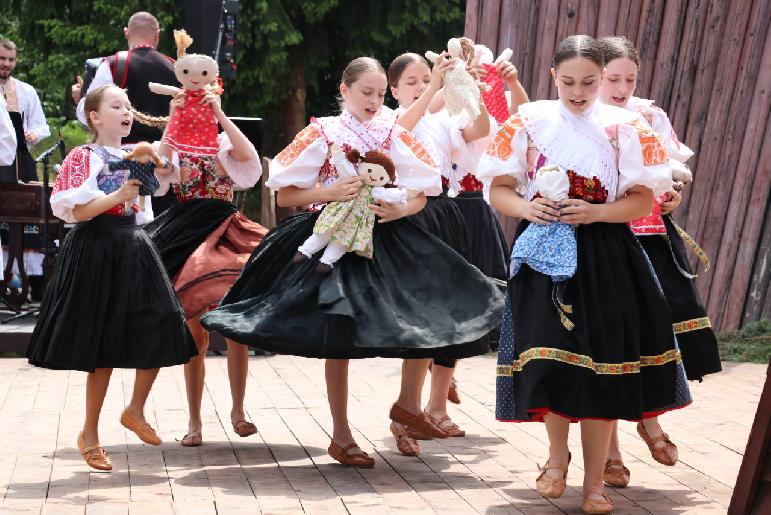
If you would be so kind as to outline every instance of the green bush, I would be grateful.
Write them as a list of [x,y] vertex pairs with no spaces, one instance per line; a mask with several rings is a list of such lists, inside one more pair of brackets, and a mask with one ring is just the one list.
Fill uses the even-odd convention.
[[718,342],[720,350],[721,359],[727,361],[749,362],[767,364],[771,358],[771,320],[766,319],[750,324],[738,331],[723,332],[718,334]]

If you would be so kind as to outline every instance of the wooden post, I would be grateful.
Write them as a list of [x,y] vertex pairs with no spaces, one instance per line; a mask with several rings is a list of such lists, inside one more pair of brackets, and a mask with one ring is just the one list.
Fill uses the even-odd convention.
[[767,371],[766,380],[752,427],[728,511],[728,515],[742,515],[752,513],[768,513],[771,508],[771,493],[767,486],[759,492],[760,482],[771,483],[771,478],[762,476],[765,468],[767,472],[769,465],[769,440],[771,440],[771,374],[771,362]]
[[270,159],[262,157],[262,162],[263,174],[260,182],[261,190],[261,218],[260,223],[268,229],[272,229],[276,224],[276,210],[275,195],[272,190],[265,185],[269,177],[269,171]]

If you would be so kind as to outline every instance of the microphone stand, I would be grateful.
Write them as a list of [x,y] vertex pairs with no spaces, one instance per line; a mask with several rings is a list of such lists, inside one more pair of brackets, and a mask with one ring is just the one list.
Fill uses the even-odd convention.
[[[44,170],[43,177],[43,186],[41,196],[41,217],[44,222],[42,228],[43,251],[44,255],[43,267],[46,286],[53,269],[53,250],[49,244],[49,233],[48,226],[50,221],[48,205],[50,200],[48,188],[49,186],[49,159],[51,155],[59,149],[63,161],[66,155],[64,141],[59,131],[59,138],[56,143],[37,157],[35,161],[43,163]],[[37,315],[40,308],[32,310],[22,311],[6,319],[0,320],[0,324],[3,324],[32,315]]]

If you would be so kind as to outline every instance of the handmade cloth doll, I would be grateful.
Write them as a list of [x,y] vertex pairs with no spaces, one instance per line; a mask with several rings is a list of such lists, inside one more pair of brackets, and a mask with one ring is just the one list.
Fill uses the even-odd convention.
[[147,142],[140,142],[122,159],[111,159],[108,163],[109,170],[113,172],[117,170],[128,170],[129,172],[127,179],[137,179],[141,181],[139,192],[139,204],[140,210],[144,211],[145,207],[145,197],[149,195],[153,195],[160,186],[159,182],[155,174],[155,169],[163,167],[169,168],[169,160],[162,160],[154,151],[151,144]]
[[504,49],[498,57],[494,60],[492,51],[484,45],[475,45],[473,64],[478,64],[485,68],[487,74],[483,80],[488,87],[488,91],[482,91],[481,96],[489,113],[494,117],[499,124],[505,123],[509,116],[509,108],[505,93],[504,83],[497,69],[497,65],[501,62],[510,60],[514,52],[509,48]]
[[[445,73],[443,93],[446,108],[451,116],[457,116],[464,112],[468,115],[470,121],[474,121],[481,113],[479,106],[480,102],[480,85],[467,70],[466,66],[472,62],[474,55],[474,42],[467,38],[452,38],[448,41],[447,48],[449,57],[454,63],[453,67]],[[433,63],[440,56],[432,51],[428,51],[424,54],[428,60]]]
[[378,200],[393,204],[404,204],[410,198],[415,196],[415,192],[407,189],[397,188],[393,185],[396,176],[394,163],[386,154],[376,151],[369,151],[362,157],[357,149],[353,149],[344,154],[338,147],[333,145],[330,150],[330,162],[335,165],[341,177],[358,175],[363,178],[363,184],[353,199],[346,201],[335,201],[327,204],[315,224],[312,235],[300,246],[294,260],[297,264],[303,262],[325,247],[317,271],[323,274],[329,273],[336,262],[347,252],[353,252],[370,260],[373,256],[373,232],[375,221],[375,214],[368,206]]
[[[211,57],[200,54],[186,54],[186,50],[192,43],[192,38],[183,30],[174,30],[178,58],[174,65],[175,75],[183,88],[150,82],[148,86],[151,91],[158,94],[175,96],[181,91],[185,92],[184,105],[176,109],[168,119],[149,119],[149,123],[156,122],[168,122],[159,153],[171,160],[171,149],[178,152],[181,166],[180,171],[182,182],[189,181],[189,161],[194,161],[198,167],[202,157],[204,161],[211,161],[208,166],[216,167],[215,157],[218,150],[218,124],[212,106],[201,102],[205,95],[211,92],[218,94],[223,93],[218,78],[219,69],[216,61]],[[148,121],[148,117],[142,116],[137,119],[144,124]]]
[[[517,239],[512,252],[510,267],[510,277],[515,276],[523,264],[542,274],[550,276],[555,284],[553,292],[553,301],[563,324],[569,331],[574,326],[567,316],[573,309],[562,302],[565,282],[575,274],[577,263],[577,241],[575,235],[575,227],[558,221],[544,225],[531,223]],[[541,197],[557,202],[568,198],[570,190],[570,181],[567,172],[557,165],[543,166],[538,170],[534,179],[536,190]]]

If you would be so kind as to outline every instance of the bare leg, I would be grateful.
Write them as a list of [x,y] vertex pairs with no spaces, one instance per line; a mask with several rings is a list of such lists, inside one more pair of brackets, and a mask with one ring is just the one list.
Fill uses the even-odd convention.
[[401,387],[399,397],[395,403],[408,412],[416,415],[421,413],[422,409],[421,402],[422,390],[430,359],[405,359],[402,366]]
[[584,495],[591,498],[602,499],[601,495],[597,493],[588,495],[592,492],[603,492],[603,484],[604,467],[607,457],[607,453],[614,425],[610,421],[592,420],[582,420],[581,425],[581,435],[584,458]]
[[620,445],[618,437],[618,421],[612,421],[612,430],[607,458],[609,459],[622,461],[622,458],[620,450]]
[[198,319],[194,318],[188,320],[188,326],[195,342],[198,351],[198,355],[192,358],[189,362],[184,365],[184,373],[188,403],[189,415],[189,420],[188,433],[196,432],[200,432],[202,427],[201,410],[203,392],[205,376],[205,366],[204,362],[209,342],[209,334],[201,325]]
[[[555,465],[561,465],[566,466],[569,462],[568,436],[570,423],[568,419],[552,413],[549,413],[544,416],[544,420],[546,427],[549,440],[549,463]],[[550,469],[546,471],[546,475],[555,479],[562,479],[564,474],[561,470],[555,469]]]
[[141,423],[146,423],[144,412],[144,408],[151,389],[159,372],[159,368],[153,369],[136,369],[135,381],[131,400],[125,411],[129,413],[134,419]]
[[440,419],[448,415],[447,410],[447,397],[455,369],[442,366],[434,363],[432,367],[431,380],[431,388],[429,400],[426,411],[429,415],[435,419]]
[[101,411],[113,368],[100,368],[88,374],[86,386],[86,415],[82,432],[85,445],[89,447],[99,443],[98,430],[98,424]]
[[325,363],[325,375],[327,390],[328,401],[333,421],[333,432],[332,439],[343,448],[354,441],[349,425],[347,417],[348,383],[348,360],[328,359]]
[[232,424],[245,419],[244,403],[245,395],[246,383],[248,375],[248,347],[228,339],[226,341],[228,354],[227,355],[228,374],[231,392],[232,401],[231,420]]

